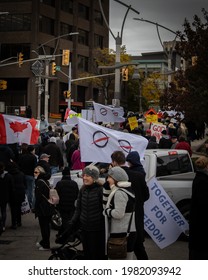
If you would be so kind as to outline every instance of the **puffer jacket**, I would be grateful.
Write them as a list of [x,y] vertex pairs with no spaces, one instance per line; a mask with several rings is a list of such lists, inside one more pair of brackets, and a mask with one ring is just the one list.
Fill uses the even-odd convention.
[[89,186],[85,186],[85,185],[80,189],[77,201],[75,212],[71,220],[72,223],[80,222],[80,227],[82,230],[89,231],[99,231],[103,229],[104,229],[104,217],[102,213],[103,212],[102,201],[102,194],[103,190],[101,185],[96,182]]

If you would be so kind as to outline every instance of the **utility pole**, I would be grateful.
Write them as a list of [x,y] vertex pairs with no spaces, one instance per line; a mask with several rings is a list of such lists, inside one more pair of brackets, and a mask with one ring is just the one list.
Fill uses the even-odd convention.
[[49,73],[49,66],[50,62],[51,61],[47,60],[45,62],[45,77],[46,75],[45,82],[45,101],[44,112],[45,118],[48,122],[48,108],[49,92],[49,79],[48,81]]
[[69,62],[69,66],[68,81],[68,90],[69,94],[68,99],[68,109],[71,109],[71,61]]
[[119,35],[119,32],[115,40],[116,44],[116,51],[115,68],[115,84],[114,99],[112,101],[112,105],[116,107],[119,107],[120,105],[120,100],[121,96],[120,91],[120,68],[118,68],[116,67],[120,65],[120,57],[121,49],[122,39]]

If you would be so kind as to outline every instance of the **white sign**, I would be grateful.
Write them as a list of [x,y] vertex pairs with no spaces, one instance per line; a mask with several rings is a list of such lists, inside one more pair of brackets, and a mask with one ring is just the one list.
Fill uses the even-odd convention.
[[161,123],[151,123],[151,129],[150,127],[151,131],[151,136],[155,136],[156,138],[157,143],[159,143],[159,141],[162,136],[161,137],[161,132],[164,130],[166,130],[166,125],[164,125]]
[[168,246],[177,240],[179,236],[182,232],[188,231],[189,227],[188,223],[167,194],[159,183],[156,178],[152,178],[147,184],[149,188],[150,194],[150,198],[145,202],[144,207],[144,224],[146,232],[147,232],[158,246],[162,249]]

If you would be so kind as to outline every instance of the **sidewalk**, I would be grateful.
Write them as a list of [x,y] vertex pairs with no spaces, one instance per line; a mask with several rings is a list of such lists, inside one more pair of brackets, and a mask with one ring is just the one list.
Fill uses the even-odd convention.
[[[0,260],[47,260],[50,255],[51,251],[40,251],[35,247],[36,242],[40,241],[40,231],[38,221],[32,212],[22,216],[22,227],[19,227],[15,230],[9,228],[11,224],[10,221],[10,213],[8,209],[7,220],[7,225],[6,230],[0,237]],[[52,229],[51,232],[51,246],[55,246],[55,243],[54,243],[56,231]]]

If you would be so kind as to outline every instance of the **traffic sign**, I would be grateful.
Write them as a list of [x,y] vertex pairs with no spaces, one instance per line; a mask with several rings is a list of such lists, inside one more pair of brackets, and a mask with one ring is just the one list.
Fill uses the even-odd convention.
[[34,75],[36,76],[40,76],[43,72],[44,68],[43,63],[38,60],[36,61],[32,64],[31,69]]

